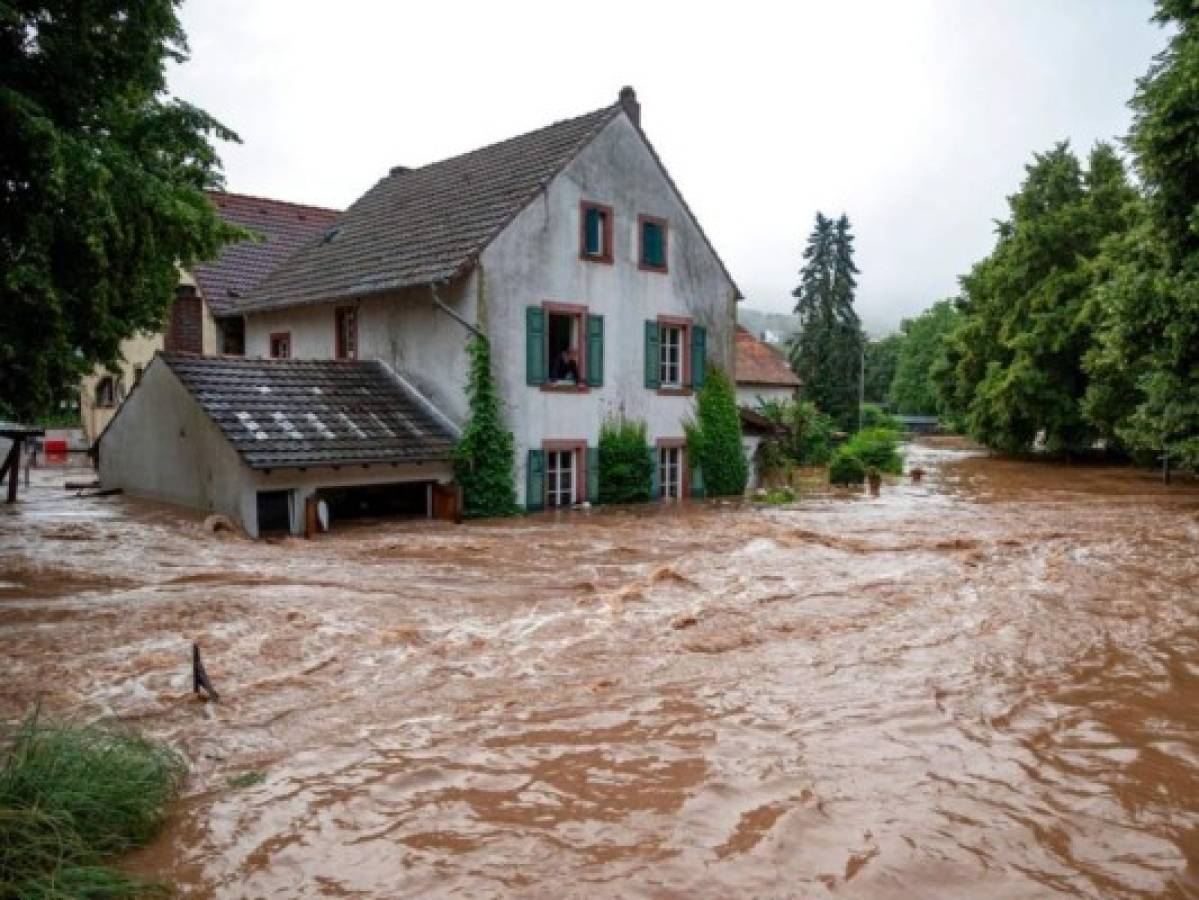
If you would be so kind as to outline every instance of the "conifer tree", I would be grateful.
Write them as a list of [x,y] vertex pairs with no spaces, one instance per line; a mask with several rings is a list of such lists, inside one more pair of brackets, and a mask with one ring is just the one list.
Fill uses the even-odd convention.
[[861,361],[862,337],[859,319],[854,308],[857,268],[854,262],[853,238],[848,217],[843,215],[835,222],[819,211],[803,254],[804,264],[800,271],[800,283],[792,293],[796,300],[795,312],[800,319],[800,331],[791,348],[791,366],[804,383],[805,396],[833,418],[843,429],[856,426]]

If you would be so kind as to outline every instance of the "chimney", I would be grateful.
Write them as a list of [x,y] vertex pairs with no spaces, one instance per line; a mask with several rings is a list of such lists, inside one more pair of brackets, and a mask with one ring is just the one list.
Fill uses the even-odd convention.
[[628,116],[635,125],[640,125],[640,105],[636,97],[635,90],[630,86],[624,86],[619,93],[619,102]]
[[400,165],[392,166],[388,174],[393,177],[405,174],[412,171],[411,167]]

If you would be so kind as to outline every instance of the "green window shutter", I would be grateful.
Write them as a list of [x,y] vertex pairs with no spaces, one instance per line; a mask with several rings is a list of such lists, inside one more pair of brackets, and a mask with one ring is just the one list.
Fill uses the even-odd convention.
[[585,219],[585,253],[597,256],[602,253],[602,240],[603,232],[601,215],[599,209],[593,208],[586,208]]
[[702,468],[695,464],[690,471],[690,493],[692,497],[703,498],[706,494],[703,477]]
[[545,487],[545,460],[544,451],[540,449],[529,449],[528,454],[526,496],[525,506],[529,512],[544,509]]
[[586,382],[589,386],[596,387],[602,386],[603,382],[604,356],[604,324],[603,317],[599,315],[587,315],[586,320],[586,333],[587,337],[586,350]]
[[696,390],[704,385],[706,362],[706,328],[702,326],[692,326],[691,331],[691,383]]
[[528,306],[526,312],[526,343],[527,383],[531,385],[541,385],[547,380],[546,339],[545,311],[539,306]]
[[588,447],[586,456],[587,478],[587,499],[594,504],[599,502],[599,447]]
[[660,386],[660,331],[658,323],[654,320],[646,320],[645,325],[645,387],[655,389]]
[[658,453],[656,447],[650,446],[648,449],[649,456],[651,463],[651,489],[650,496],[651,500],[659,499],[660,491]]

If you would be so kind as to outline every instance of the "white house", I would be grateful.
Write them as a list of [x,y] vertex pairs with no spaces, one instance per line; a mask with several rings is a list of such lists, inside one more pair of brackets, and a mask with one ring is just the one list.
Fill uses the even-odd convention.
[[[693,394],[713,363],[732,373],[735,306],[740,293],[640,126],[640,109],[632,89],[625,88],[614,105],[422,168],[395,167],[318,238],[289,257],[241,301],[247,357],[378,362],[437,410],[441,420],[460,426],[467,417],[468,340],[476,329],[491,341],[495,375],[517,446],[517,499],[529,509],[575,504],[596,494],[595,451],[603,418],[618,414],[646,421],[656,464],[655,489],[664,498],[702,490],[702,481],[687,462],[683,423],[693,411]],[[291,418],[306,442],[327,439]],[[124,484],[137,493],[136,477],[130,472]]]

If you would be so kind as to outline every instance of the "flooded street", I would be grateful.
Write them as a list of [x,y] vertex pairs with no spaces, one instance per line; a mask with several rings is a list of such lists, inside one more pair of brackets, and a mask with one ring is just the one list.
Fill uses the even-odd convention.
[[[826,897],[1199,896],[1199,489],[1162,486],[1144,472],[988,460],[948,446],[913,446],[908,461],[927,470],[923,483],[884,486],[882,497],[812,496],[773,510],[715,504],[540,516],[496,524],[390,523],[349,527],[320,540],[259,543],[204,533],[197,518],[119,497],[74,499],[46,474],[16,509],[0,509],[0,719],[17,720],[38,701],[55,714],[120,717],[181,749],[193,774],[168,833],[129,864],[198,896]],[[222,702],[208,705],[191,697],[190,646],[198,640]]]

